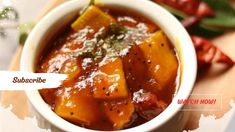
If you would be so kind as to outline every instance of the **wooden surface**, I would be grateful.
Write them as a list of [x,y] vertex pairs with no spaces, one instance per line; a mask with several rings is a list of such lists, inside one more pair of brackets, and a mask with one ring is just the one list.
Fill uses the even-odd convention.
[[[204,71],[198,75],[198,79],[192,94],[219,94],[223,97],[222,100],[222,106],[220,110],[216,111],[203,111],[211,107],[210,105],[199,105],[194,107],[202,110],[194,111],[189,111],[190,117],[185,129],[191,130],[197,128],[199,119],[202,113],[206,115],[216,115],[217,118],[222,117],[230,108],[229,103],[231,99],[235,100],[235,85],[233,84],[235,81],[235,67],[227,67],[219,65],[214,65],[209,69]],[[5,91],[2,94],[1,102],[4,107],[8,107],[12,103],[13,107],[12,111],[20,118],[24,118],[25,117],[30,116],[28,109],[27,99],[24,92],[20,91],[9,92]],[[217,38],[212,41],[223,51],[227,54],[235,61],[235,46],[234,42],[235,38],[235,31],[230,31],[224,35]],[[19,47],[16,52],[14,57],[13,57],[11,65],[10,64],[9,70],[19,70],[19,64],[22,47]],[[36,20],[37,21],[49,11],[58,5],[64,2],[64,0],[51,0],[43,11]],[[217,99],[220,100],[220,98]],[[218,105],[220,104],[215,104]]]

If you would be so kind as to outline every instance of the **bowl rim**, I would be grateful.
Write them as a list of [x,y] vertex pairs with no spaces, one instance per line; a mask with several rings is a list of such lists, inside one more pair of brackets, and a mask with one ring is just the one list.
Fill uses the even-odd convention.
[[[170,119],[182,108],[183,104],[177,104],[177,99],[187,99],[192,91],[196,79],[197,67],[196,54],[190,37],[187,32],[177,19],[167,11],[158,5],[150,1],[144,0],[135,0],[135,2],[132,0],[99,0],[99,4],[101,2],[107,5],[116,5],[131,9],[138,12],[142,13],[148,17],[162,29],[166,34],[174,45],[180,45],[181,61],[183,61],[182,68],[181,79],[181,83],[178,92],[169,105],[162,113],[153,119],[141,125],[131,128],[120,130],[121,132],[142,131],[150,131],[155,129],[161,126]],[[40,45],[37,43],[43,36],[42,34],[55,22],[65,15],[68,15],[69,11],[76,10],[88,4],[88,0],[72,0],[74,1],[69,1],[57,7],[50,12],[43,18],[39,22],[32,31],[27,39],[24,47],[22,53],[20,65],[20,70],[34,72],[32,63],[34,58],[36,54],[37,49],[40,49]],[[40,95],[38,91],[26,91],[27,96],[30,102],[40,115],[52,124],[62,130],[67,131],[98,131],[84,128],[73,124],[63,119],[54,113],[49,107],[43,100]],[[153,14],[156,12],[157,14]]]

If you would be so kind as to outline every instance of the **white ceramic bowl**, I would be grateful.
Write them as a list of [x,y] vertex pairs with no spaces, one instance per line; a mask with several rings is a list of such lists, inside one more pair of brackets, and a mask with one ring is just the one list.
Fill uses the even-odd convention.
[[[181,76],[181,83],[177,94],[174,98],[171,104],[159,115],[155,118],[148,122],[139,126],[121,131],[126,132],[141,131],[160,130],[161,125],[166,125],[167,121],[173,118],[178,112],[182,108],[182,104],[178,104],[176,103],[178,99],[187,99],[191,92],[195,81],[197,69],[196,57],[194,48],[190,38],[188,34],[178,20],[167,11],[158,5],[146,0],[99,0],[99,3],[103,3],[107,6],[113,6],[118,7],[121,9],[128,9],[133,10],[140,13],[148,18],[157,24],[166,34],[176,48],[180,56],[181,66],[182,71]],[[20,67],[22,71],[28,71],[35,72],[35,65],[37,58],[47,43],[50,38],[55,34],[63,27],[73,20],[74,18],[82,8],[88,4],[89,0],[73,0],[65,3],[58,7],[52,11],[41,20],[36,26],[30,34],[27,40],[23,50]],[[52,124],[58,128],[64,131],[87,131],[90,129],[86,129],[73,124],[61,118],[54,113],[43,100],[40,95],[38,91],[26,91],[28,98],[33,106],[36,110],[42,117],[48,121],[48,124]],[[178,124],[181,122],[176,122],[174,123]]]

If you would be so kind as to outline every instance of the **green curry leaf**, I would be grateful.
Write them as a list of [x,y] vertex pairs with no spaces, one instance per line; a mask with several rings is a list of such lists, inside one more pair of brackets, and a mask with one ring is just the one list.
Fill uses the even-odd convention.
[[220,35],[224,33],[224,31],[218,28],[207,26],[209,25],[198,24],[200,25],[197,25],[193,26],[190,30],[189,28],[189,33],[192,34],[198,35],[201,36],[208,38],[212,38]]
[[224,0],[202,0],[205,2],[211,7],[213,8],[215,12],[215,16],[213,17],[208,17],[203,19],[202,22],[202,23],[206,25],[222,27],[229,28],[235,28],[235,9],[231,6],[229,2]]

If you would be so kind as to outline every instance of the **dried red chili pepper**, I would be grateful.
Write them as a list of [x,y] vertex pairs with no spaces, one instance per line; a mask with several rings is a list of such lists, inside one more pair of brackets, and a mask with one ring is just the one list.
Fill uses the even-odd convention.
[[198,0],[153,0],[157,3],[160,3],[165,4],[172,7],[176,9],[178,9],[184,12],[188,15],[195,15],[199,6],[200,1]]
[[215,14],[213,10],[209,5],[204,2],[200,0],[152,0],[155,2],[161,4],[165,4],[171,7],[181,11],[190,16],[203,17],[210,16],[214,16]]
[[207,4],[204,2],[200,2],[198,9],[197,8],[196,16],[201,18],[209,16],[214,16],[215,14],[214,10]]
[[216,47],[208,40],[204,38],[197,36],[191,36],[193,42],[197,53],[197,56],[199,68],[203,67],[202,66],[214,63],[222,63],[231,65],[235,64],[235,62]]
[[181,22],[183,26],[187,29],[188,29],[193,26],[199,23],[201,19],[197,17],[193,16],[192,17],[188,17],[188,18],[182,21]]

